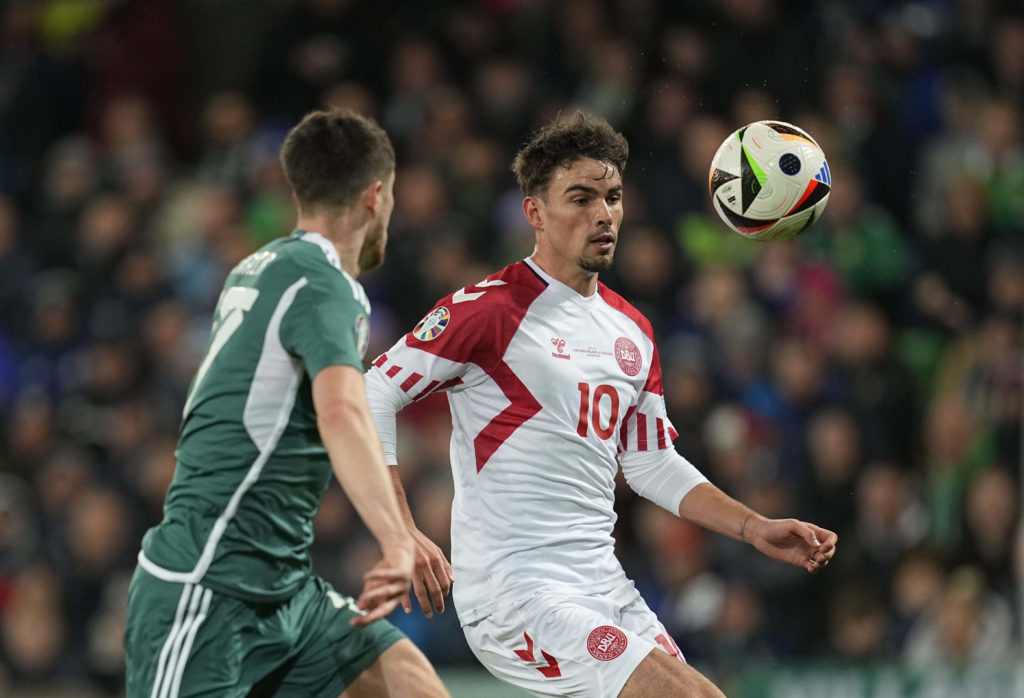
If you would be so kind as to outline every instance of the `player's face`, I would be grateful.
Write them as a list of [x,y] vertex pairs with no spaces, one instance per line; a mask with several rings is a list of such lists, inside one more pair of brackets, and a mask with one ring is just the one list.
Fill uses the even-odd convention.
[[388,238],[388,228],[394,205],[394,195],[393,190],[395,178],[394,171],[383,182],[379,197],[379,202],[373,222],[364,240],[359,257],[359,265],[361,270],[367,270],[375,268],[383,262]]
[[574,162],[569,168],[557,167],[546,195],[540,199],[537,207],[541,225],[538,231],[538,253],[553,255],[562,265],[574,265],[579,272],[592,273],[603,271],[611,265],[623,215],[621,174],[613,164],[592,159],[584,159]]

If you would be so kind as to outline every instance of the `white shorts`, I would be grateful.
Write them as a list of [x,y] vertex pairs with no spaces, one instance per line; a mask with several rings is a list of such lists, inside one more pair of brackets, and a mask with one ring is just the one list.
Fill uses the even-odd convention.
[[656,647],[684,661],[682,655],[662,624],[630,583],[604,595],[585,596],[541,594],[515,607],[500,610],[463,628],[470,647],[481,663],[496,677],[538,696],[577,696],[592,698],[617,696],[637,666]]

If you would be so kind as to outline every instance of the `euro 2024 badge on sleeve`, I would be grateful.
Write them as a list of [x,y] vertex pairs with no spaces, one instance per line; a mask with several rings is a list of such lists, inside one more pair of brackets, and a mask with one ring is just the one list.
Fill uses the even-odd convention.
[[437,338],[446,328],[450,320],[450,312],[446,307],[440,306],[429,313],[416,325],[412,332],[413,336],[421,341],[429,341]]

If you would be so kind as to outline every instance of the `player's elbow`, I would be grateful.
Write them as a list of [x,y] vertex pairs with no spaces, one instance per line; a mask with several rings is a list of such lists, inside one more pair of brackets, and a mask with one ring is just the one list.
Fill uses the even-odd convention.
[[641,496],[673,513],[678,513],[678,506],[682,498],[696,486],[708,480],[688,461],[679,455],[672,448],[659,451],[625,455],[621,458],[622,468],[627,484]]
[[368,411],[365,403],[351,398],[340,397],[325,402],[317,407],[317,423],[320,433],[341,431],[356,425],[364,426],[369,420]]

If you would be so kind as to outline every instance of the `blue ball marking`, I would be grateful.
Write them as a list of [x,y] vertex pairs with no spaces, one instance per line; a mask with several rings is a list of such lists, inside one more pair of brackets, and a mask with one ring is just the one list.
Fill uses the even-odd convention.
[[798,156],[791,153],[784,153],[779,160],[779,168],[784,174],[792,176],[798,173],[801,168],[801,162]]

